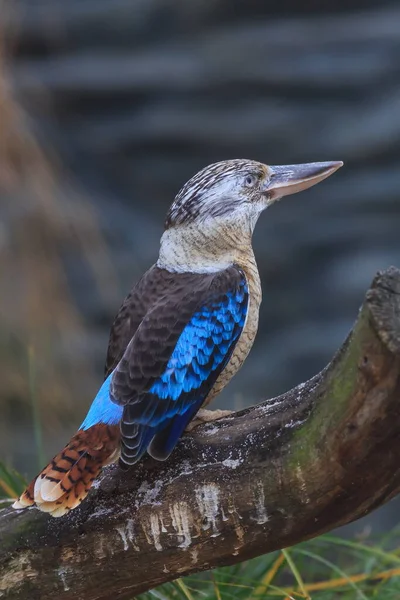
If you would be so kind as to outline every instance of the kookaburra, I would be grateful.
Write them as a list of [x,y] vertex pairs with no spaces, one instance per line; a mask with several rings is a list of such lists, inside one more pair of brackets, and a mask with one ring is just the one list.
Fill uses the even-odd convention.
[[343,162],[327,162],[281,166],[270,166],[251,160],[237,159],[217,163],[204,168],[187,182],[177,195],[168,212],[157,261],[134,286],[122,305],[112,325],[106,363],[105,380],[79,429],[66,446],[32,482],[14,505],[18,509],[34,505],[54,516],[61,516],[78,505],[84,499],[103,466],[118,458],[121,468],[131,467],[147,453],[157,460],[167,460],[191,420],[225,387],[245,361],[256,337],[261,299],[261,284],[252,247],[252,234],[260,214],[277,200],[315,185],[335,172]]

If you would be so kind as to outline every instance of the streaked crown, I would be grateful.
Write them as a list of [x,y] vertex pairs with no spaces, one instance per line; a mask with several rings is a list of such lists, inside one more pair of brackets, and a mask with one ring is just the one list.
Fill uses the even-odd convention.
[[245,200],[250,198],[256,190],[256,184],[268,175],[266,166],[256,161],[244,159],[233,159],[212,164],[204,168],[195,175],[181,188],[169,210],[165,224],[166,229],[174,226],[192,222],[202,217],[217,217],[229,213]]

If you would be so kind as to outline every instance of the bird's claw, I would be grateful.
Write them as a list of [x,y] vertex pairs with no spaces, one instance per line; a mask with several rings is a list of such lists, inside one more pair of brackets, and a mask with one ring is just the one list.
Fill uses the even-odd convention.
[[200,409],[192,420],[185,429],[186,433],[191,431],[198,426],[205,423],[209,423],[222,418],[227,417],[231,415],[233,411],[229,410],[223,410],[219,409],[215,410]]

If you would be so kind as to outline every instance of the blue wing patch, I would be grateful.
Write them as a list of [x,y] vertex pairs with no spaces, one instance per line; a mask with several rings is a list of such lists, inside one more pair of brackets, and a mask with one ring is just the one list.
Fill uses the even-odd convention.
[[188,393],[198,389],[202,382],[207,380],[211,372],[218,368],[227,355],[232,342],[237,341],[244,324],[246,314],[243,305],[245,290],[243,286],[235,295],[231,294],[227,295],[226,301],[218,304],[212,304],[195,314],[182,333],[175,348],[164,373],[149,391],[161,399],[179,400],[183,392]]
[[248,289],[244,276],[236,290],[219,296],[218,300],[210,302],[195,313],[180,335],[163,373],[151,386],[147,392],[125,407],[121,427],[124,460],[129,464],[135,463],[146,450],[154,457],[161,460],[168,457],[188,423],[200,407],[223,369],[229,360],[242,331],[246,319],[248,304]]
[[112,372],[104,382],[96,396],[80,428],[81,429],[85,430],[98,423],[104,423],[110,425],[115,425],[119,423],[122,416],[123,408],[113,402],[110,397],[110,387]]

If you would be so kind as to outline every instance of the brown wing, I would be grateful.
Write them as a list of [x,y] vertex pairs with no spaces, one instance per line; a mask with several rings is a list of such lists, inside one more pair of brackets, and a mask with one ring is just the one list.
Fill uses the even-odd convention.
[[133,336],[147,311],[149,307],[154,302],[154,297],[158,292],[154,283],[154,271],[158,269],[153,265],[133,287],[121,306],[113,322],[110,332],[108,347],[105,365],[105,380],[109,375],[121,359],[130,340]]
[[175,289],[191,289],[193,282],[203,277],[190,273],[176,274],[153,265],[134,286],[124,301],[114,320],[111,328],[105,367],[105,379],[109,376],[121,360],[129,343],[146,315],[165,296],[169,296]]
[[157,301],[166,291],[172,273],[153,265],[133,287],[120,308],[115,318],[111,328],[105,366],[105,380],[115,368],[121,359],[129,343],[147,312],[152,308]]

